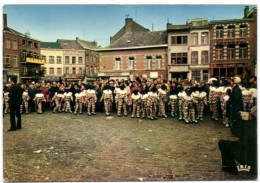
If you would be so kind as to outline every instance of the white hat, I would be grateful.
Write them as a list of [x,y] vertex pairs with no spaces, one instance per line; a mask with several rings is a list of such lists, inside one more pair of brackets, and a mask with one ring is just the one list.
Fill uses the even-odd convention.
[[235,77],[234,80],[235,84],[239,84],[241,81],[240,77]]

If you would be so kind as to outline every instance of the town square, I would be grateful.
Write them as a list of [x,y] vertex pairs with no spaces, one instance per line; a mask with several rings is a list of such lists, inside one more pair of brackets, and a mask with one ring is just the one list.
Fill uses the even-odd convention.
[[[156,181],[196,181],[257,180],[258,171],[257,162],[257,5],[233,5],[4,5],[3,10],[3,93],[2,97],[3,129],[3,179],[8,182],[43,182]],[[178,14],[183,11],[190,12],[185,14]]]

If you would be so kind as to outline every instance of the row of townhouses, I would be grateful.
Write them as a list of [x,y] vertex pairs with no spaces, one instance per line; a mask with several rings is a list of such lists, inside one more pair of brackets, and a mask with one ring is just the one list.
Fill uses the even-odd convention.
[[73,81],[86,79],[105,77],[113,79],[134,79],[137,77],[151,79],[155,78],[171,80],[175,78],[180,79],[192,78],[198,81],[203,80],[207,81],[211,77],[221,78],[236,75],[240,75],[244,77],[256,75],[257,53],[257,11],[256,7],[250,10],[247,5],[244,10],[244,18],[225,20],[214,20],[209,23],[207,18],[193,19],[187,20],[186,24],[180,25],[167,24],[167,30],[159,31],[151,31],[135,22],[130,18],[125,18],[125,26],[118,31],[113,37],[110,37],[110,45],[104,48],[98,47],[95,41],[91,42],[79,39],[78,37],[74,40],[59,39],[55,42],[42,42],[20,33],[8,27],[7,24],[6,15],[4,15],[4,76],[4,81],[7,81],[9,77],[16,76],[19,81],[34,80],[39,79],[54,80],[54,81],[65,78]]

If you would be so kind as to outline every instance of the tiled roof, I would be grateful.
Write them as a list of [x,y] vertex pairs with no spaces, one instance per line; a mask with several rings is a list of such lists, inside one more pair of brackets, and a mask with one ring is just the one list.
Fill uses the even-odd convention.
[[83,50],[83,49],[80,45],[76,40],[72,40],[58,39],[57,42],[59,42],[61,46],[62,49],[70,49],[79,50]]
[[130,47],[137,46],[158,45],[156,44],[167,44],[167,32],[165,31],[160,31],[152,32],[148,31],[144,32],[141,32],[137,31],[139,32],[134,32],[131,34],[125,34],[120,37],[107,47],[108,48]]
[[216,20],[210,21],[210,24],[214,24],[227,23],[236,23],[243,22],[254,21],[254,19],[252,18],[242,18],[240,19],[234,19],[220,20]]
[[45,48],[56,49],[62,49],[60,43],[58,42],[41,42],[41,48]]
[[83,40],[79,40],[78,42],[83,48],[88,49],[98,49],[97,42],[95,41],[92,42]]
[[40,41],[36,39],[29,36],[26,36],[26,35],[19,32],[9,27],[4,27],[4,30],[2,31],[5,31],[15,35],[23,37],[28,37],[26,38],[34,40],[38,41]]

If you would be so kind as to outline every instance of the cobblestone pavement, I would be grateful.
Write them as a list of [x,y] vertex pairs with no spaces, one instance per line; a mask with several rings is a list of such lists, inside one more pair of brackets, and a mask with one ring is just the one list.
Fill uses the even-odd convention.
[[250,175],[244,174],[236,175],[230,175],[221,171],[221,154],[218,148],[218,141],[222,139],[237,140],[230,134],[230,129],[226,128],[219,122],[210,121],[209,117],[199,124],[185,124],[173,118],[160,119],[151,121],[147,119],[141,120],[136,118],[126,117],[116,117],[114,112],[108,120],[104,113],[99,113],[95,116],[80,115],[76,115],[67,113],[54,113],[47,111],[43,114],[32,113],[27,115],[22,114],[22,130],[11,132],[7,132],[10,126],[9,115],[6,115],[3,119],[3,153],[4,177],[5,181],[31,181],[130,181],[201,180],[244,180],[253,179]]

